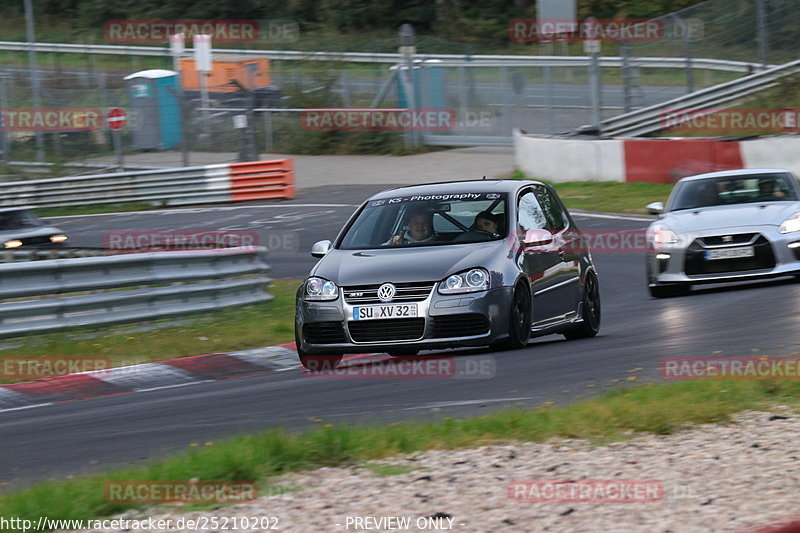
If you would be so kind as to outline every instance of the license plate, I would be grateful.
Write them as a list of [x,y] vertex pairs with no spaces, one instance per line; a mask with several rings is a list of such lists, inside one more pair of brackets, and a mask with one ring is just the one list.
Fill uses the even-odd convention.
[[709,250],[705,251],[705,260],[718,260],[753,257],[755,254],[754,247],[750,246],[740,247]]
[[388,304],[384,305],[358,306],[353,308],[353,313],[352,320],[357,321],[362,320],[383,319],[402,318],[417,317],[417,304]]

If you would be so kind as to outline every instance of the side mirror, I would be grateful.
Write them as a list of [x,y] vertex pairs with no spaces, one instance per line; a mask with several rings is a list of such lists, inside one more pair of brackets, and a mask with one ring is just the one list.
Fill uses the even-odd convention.
[[531,247],[542,246],[550,244],[553,242],[553,236],[549,231],[542,229],[532,229],[526,231],[525,234],[523,243],[525,247]]
[[658,215],[662,215],[664,212],[664,206],[663,202],[654,202],[647,205],[646,208],[649,214]]
[[313,257],[320,258],[324,257],[331,249],[333,243],[329,240],[324,240],[316,242],[311,249],[311,254]]

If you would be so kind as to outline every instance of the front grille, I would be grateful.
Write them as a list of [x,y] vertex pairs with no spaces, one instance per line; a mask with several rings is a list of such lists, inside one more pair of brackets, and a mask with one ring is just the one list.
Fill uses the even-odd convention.
[[484,315],[472,313],[473,314],[466,314],[448,315],[432,317],[432,338],[447,338],[472,336],[485,334],[489,332],[490,326],[488,318]]
[[[413,302],[425,300],[431,292],[436,282],[412,282],[408,283],[395,283],[396,291],[394,298],[390,302]],[[377,285],[367,285],[346,287],[343,289],[345,302],[349,304],[362,304],[385,303],[377,297],[378,288],[383,284]]]
[[35,245],[46,244],[51,244],[50,236],[39,236],[37,237],[33,237],[18,239],[22,242],[23,246]]
[[355,342],[374,342],[408,340],[415,340],[423,337],[425,325],[425,318],[408,318],[404,319],[370,320],[349,322],[348,325],[351,336]]
[[[753,244],[755,253],[754,257],[715,260],[711,261],[706,260],[704,252],[708,249],[703,247],[700,239],[695,240],[687,249],[684,266],[684,270],[687,275],[697,275],[742,272],[774,268],[776,263],[774,254],[771,244],[763,235],[759,235]],[[705,242],[709,242],[709,237],[705,237]]]
[[303,338],[310,344],[327,344],[346,343],[347,341],[341,322],[318,322],[316,323],[308,323],[303,325]]
[[[758,234],[752,233],[747,234],[721,235],[704,237],[699,240],[706,246],[737,245],[744,245],[748,244],[755,239]],[[730,240],[725,240],[725,238],[730,238]]]

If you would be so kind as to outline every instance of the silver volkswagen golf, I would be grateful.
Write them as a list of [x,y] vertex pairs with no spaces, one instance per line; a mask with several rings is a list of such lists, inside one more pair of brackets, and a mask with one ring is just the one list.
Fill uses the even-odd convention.
[[648,206],[649,211],[662,217],[648,228],[647,274],[649,291],[653,297],[665,297],[687,293],[692,284],[700,284],[755,279],[789,275],[800,276],[800,185],[792,174],[784,170],[767,169],[761,170],[749,169],[716,172],[683,178],[676,184],[665,208],[659,201]]
[[598,331],[600,323],[600,296],[596,270],[582,235],[553,189],[539,182],[511,180],[482,180],[404,187],[379,193],[363,203],[333,241],[319,241],[312,247],[312,255],[321,258],[297,292],[295,333],[298,355],[305,368],[335,368],[345,353],[386,352],[392,355],[416,355],[420,350],[464,346],[502,346],[520,349],[534,336],[560,332],[568,338],[593,337]]

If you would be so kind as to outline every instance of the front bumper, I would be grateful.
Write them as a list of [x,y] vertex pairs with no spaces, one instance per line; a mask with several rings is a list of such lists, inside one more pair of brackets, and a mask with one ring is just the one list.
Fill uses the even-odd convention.
[[362,353],[369,350],[376,351],[407,348],[416,350],[466,346],[486,346],[504,338],[508,333],[508,313],[513,289],[508,286],[481,292],[456,295],[441,295],[434,289],[425,300],[416,302],[418,311],[417,317],[409,319],[401,318],[378,320],[352,321],[354,305],[345,303],[341,295],[336,301],[326,302],[298,300],[295,326],[301,351],[312,354]]
[[[775,226],[729,228],[683,234],[679,242],[673,245],[667,245],[657,249],[649,249],[646,257],[648,282],[650,287],[674,284],[701,284],[762,279],[796,274],[800,273],[800,233],[781,234]],[[741,259],[724,259],[708,261],[702,257],[705,250],[714,249],[735,248],[742,246],[753,246],[756,254],[753,258]],[[743,242],[717,243],[716,237],[728,236]],[[752,239],[747,240],[742,236],[754,234]]]

